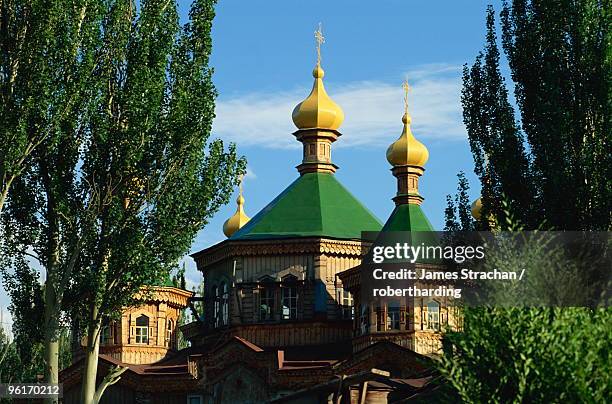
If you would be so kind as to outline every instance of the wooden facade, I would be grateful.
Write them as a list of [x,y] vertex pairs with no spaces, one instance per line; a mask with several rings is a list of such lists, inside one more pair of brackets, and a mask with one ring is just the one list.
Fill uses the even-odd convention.
[[[188,304],[191,292],[162,290],[138,307],[126,309],[101,348],[100,378],[114,365],[131,366],[118,384],[110,387],[102,403],[180,403],[192,399],[199,403],[334,402],[341,395],[343,402],[386,402],[391,397],[412,394],[426,388],[410,386],[420,380],[428,380],[427,355],[438,354],[442,345],[440,330],[446,326],[454,327],[456,317],[449,302],[440,300],[436,317],[430,316],[427,298],[406,301],[393,311],[386,305],[369,305],[364,310],[360,293],[360,263],[367,246],[357,241],[309,238],[272,241],[226,241],[194,255],[205,282],[203,311],[194,322],[182,326],[180,330],[193,346],[177,352],[174,347],[177,328],[169,337],[165,332],[169,324],[177,324],[181,310]],[[68,397],[78,398],[80,368],[76,365],[63,372]],[[136,318],[149,317],[147,341],[138,340]],[[340,377],[347,380],[334,389],[329,387]]]
[[[137,307],[127,308],[122,312],[121,319],[117,321],[111,321],[103,325],[100,343],[100,353],[107,355],[124,363],[131,364],[150,364],[162,360],[177,350],[178,330],[179,319],[183,310],[187,305],[187,301],[194,293],[173,287],[156,287],[154,291],[147,296],[142,305]],[[145,325],[137,324],[141,320]]]
[[351,336],[351,318],[344,315],[346,309],[340,299],[342,287],[337,274],[359,264],[363,247],[360,242],[322,239],[280,241],[276,245],[269,242],[226,242],[194,255],[198,267],[203,273],[205,285],[205,308],[199,327],[185,327],[186,336],[196,344],[206,344],[219,334],[238,335],[261,346],[274,347],[323,344],[349,340]]

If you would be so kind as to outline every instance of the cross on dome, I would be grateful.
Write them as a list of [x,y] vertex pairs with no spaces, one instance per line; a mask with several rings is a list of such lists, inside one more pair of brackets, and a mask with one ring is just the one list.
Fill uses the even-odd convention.
[[325,38],[322,33],[322,24],[323,23],[319,22],[318,28],[315,32],[316,47],[317,53],[317,65],[319,65],[320,67],[321,61],[321,45],[325,42]]

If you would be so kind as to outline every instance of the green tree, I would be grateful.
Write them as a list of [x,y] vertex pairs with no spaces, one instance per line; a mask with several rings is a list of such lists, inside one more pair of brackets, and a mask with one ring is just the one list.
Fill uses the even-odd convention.
[[175,1],[146,0],[141,2],[138,11],[130,1],[116,2],[109,9],[103,23],[100,62],[93,73],[100,78],[96,90],[98,107],[85,129],[89,135],[84,144],[80,171],[79,198],[88,208],[79,209],[79,230],[83,240],[79,260],[79,269],[70,293],[80,305],[73,307],[73,314],[81,318],[87,335],[81,403],[96,403],[106,389],[120,375],[121,369],[104,379],[97,390],[95,386],[102,319],[136,303],[148,290],[145,286],[161,284],[188,250],[196,233],[204,227],[211,215],[227,202],[239,175],[244,172],[245,162],[237,157],[233,145],[227,150],[219,139],[208,142],[214,115],[215,90],[212,83],[212,71],[208,64],[212,45],[210,35],[214,13],[214,0],[193,1],[187,25],[180,27]]
[[558,244],[562,233],[516,233],[504,232],[497,235],[494,242],[490,240],[482,270],[514,271],[524,267],[525,273],[522,280],[483,283],[483,307],[467,306],[463,308],[462,330],[445,332],[446,350],[438,365],[441,372],[465,402],[519,403],[524,402],[548,403],[555,402],[608,402],[611,397],[609,374],[612,367],[612,359],[609,348],[611,344],[612,310],[604,303],[595,309],[584,307],[590,298],[583,276],[585,262],[580,254],[568,253],[565,244]]
[[[10,288],[18,347],[35,359],[37,344],[44,340],[45,372],[49,382],[57,381],[62,342],[63,313],[78,318],[87,335],[86,367],[82,384],[84,404],[97,401],[111,380],[105,380],[96,393],[95,388],[101,319],[113,315],[147,293],[146,286],[160,284],[188,249],[194,237],[212,215],[227,200],[246,164],[231,145],[227,150],[220,140],[209,141],[216,93],[211,81],[212,71],[207,65],[211,48],[210,31],[214,14],[214,1],[195,1],[192,5],[189,25],[179,26],[175,1],[141,1],[137,9],[135,2],[128,0],[102,2],[90,1],[2,3],[3,16],[24,19],[22,27],[37,27],[35,20],[47,18],[54,23],[31,49],[54,60],[73,60],[73,65],[60,65],[45,86],[23,87],[24,105],[46,98],[59,102],[66,96],[71,102],[59,105],[39,105],[23,123],[36,122],[34,111],[45,117],[57,108],[64,113],[45,124],[50,135],[43,136],[27,157],[26,169],[12,180],[2,231],[4,281]],[[16,109],[9,111],[3,103],[2,120],[20,116]],[[37,260],[47,277],[40,286],[38,267]]]
[[36,150],[49,144],[53,145],[63,123],[75,119],[87,95],[88,83],[92,65],[90,35],[93,21],[85,19],[86,11],[95,2],[83,0],[57,1],[31,0],[3,0],[0,4],[0,214],[14,182],[29,166],[29,159]]
[[[610,140],[610,89],[611,39],[609,31],[610,2],[593,0],[552,2],[514,0],[511,5],[504,3],[501,18],[503,48],[508,59],[521,126],[517,124],[501,72],[493,8],[488,8],[485,50],[471,67],[465,67],[462,100],[465,122],[475,162],[475,170],[482,183],[483,219],[493,215],[496,226],[512,231],[540,228],[562,230],[610,230],[612,196]],[[612,318],[610,309],[572,308],[483,307],[464,309],[463,330],[445,335],[450,348],[440,360],[440,370],[466,402],[607,402],[611,400],[609,375],[612,362],[610,355]],[[559,281],[592,285],[609,277],[600,264],[587,272],[568,267],[560,272],[552,257],[535,250],[528,254],[511,249],[490,262],[501,266],[517,263],[540,270],[529,281],[529,290],[524,286],[497,290],[495,296],[506,302],[521,302],[529,298],[548,299],[549,307],[558,299],[591,299],[558,287]],[[487,228],[490,223],[479,223],[479,227]],[[458,221],[448,220],[452,227]]]
[[[462,96],[464,118],[475,162],[475,171],[480,177],[483,189],[483,217],[493,214],[499,226],[505,227],[501,201],[505,199],[513,216],[528,228],[535,229],[544,224],[545,228],[569,230],[609,230],[612,197],[610,139],[610,81],[611,59],[609,23],[610,2],[593,0],[552,3],[523,0],[516,0],[510,5],[504,3],[501,18],[503,46],[508,60],[522,127],[515,123],[515,112],[508,101],[508,94],[500,68],[500,54],[497,44],[494,10],[490,6],[487,13],[486,44],[484,54],[478,55],[474,64],[464,68],[464,86]],[[485,155],[489,157],[488,164],[484,165]]]
[[[15,334],[20,353],[27,360],[36,358],[43,340],[45,380],[50,383],[58,383],[61,308],[78,248],[75,230],[76,189],[74,180],[80,142],[92,95],[93,70],[100,22],[98,1],[10,1],[2,1],[0,8],[0,180],[1,187],[0,208],[4,207],[2,234],[2,267],[5,281],[12,299],[11,309],[15,322]],[[38,267],[45,271],[45,284],[41,287],[38,278]],[[39,264],[33,268],[32,260]]]
[[[464,121],[468,133],[475,164],[475,172],[481,178],[483,204],[482,217],[487,218],[492,214],[498,223],[506,223],[500,201],[506,198],[514,215],[524,223],[533,223],[533,218],[538,216],[537,205],[533,206],[534,192],[528,156],[525,150],[523,136],[515,120],[514,111],[508,100],[508,94],[499,64],[500,55],[497,44],[497,37],[495,31],[495,18],[493,8],[489,7],[487,11],[486,34],[486,44],[484,54],[480,52],[471,68],[464,66],[462,98]],[[488,220],[483,220],[480,227],[488,228]]]
[[457,173],[458,183],[457,192],[453,198],[450,194],[446,196],[447,206],[445,210],[445,226],[444,231],[452,232],[461,231],[475,231],[475,225],[474,220],[471,215],[471,207],[469,197],[469,183],[464,172]]
[[501,15],[503,45],[510,67],[523,129],[529,145],[534,187],[538,192],[534,205],[542,206],[541,216],[549,227],[566,230],[610,230],[612,186],[611,182],[612,158],[610,151],[610,124],[612,52],[612,37],[609,29],[612,6],[609,0],[564,1],[557,3],[522,0],[514,0],[510,5],[504,4]]
[[465,309],[463,315],[463,332],[447,333],[444,337],[452,347],[453,354],[443,356],[439,367],[442,373],[459,394],[463,401],[470,403],[515,403],[528,402],[541,403],[566,402],[599,403],[610,402],[610,376],[612,360],[609,349],[611,342],[612,313],[608,309],[566,308],[543,308],[539,309],[482,307]]

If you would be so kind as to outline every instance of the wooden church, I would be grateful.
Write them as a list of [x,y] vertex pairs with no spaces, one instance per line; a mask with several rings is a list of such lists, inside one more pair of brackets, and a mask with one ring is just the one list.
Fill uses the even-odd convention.
[[[400,301],[393,305],[369,305],[361,297],[360,265],[369,244],[362,239],[363,231],[434,231],[419,205],[424,201],[418,190],[418,182],[428,158],[428,149],[412,135],[406,97],[401,136],[388,148],[387,157],[397,181],[394,211],[384,225],[337,180],[331,156],[333,143],[341,137],[339,130],[344,118],[343,110],[327,95],[323,82],[324,74],[319,57],[313,72],[314,83],[310,94],[294,108],[292,118],[297,130],[292,134],[304,146],[297,179],[250,220],[244,212],[244,198],[241,191],[237,201],[237,211],[224,225],[225,240],[192,255],[204,279],[203,312],[198,313],[195,321],[177,328],[181,311],[195,300],[191,292],[169,287],[159,288],[157,295],[139,308],[126,310],[119,323],[107,329],[102,342],[99,370],[100,378],[116,365],[129,366],[120,381],[108,389],[101,401],[107,403],[350,403],[410,402],[411,398],[426,401],[438,388],[430,360],[442,350],[441,329],[457,326],[447,301],[425,298]],[[62,372],[66,402],[78,402],[81,361]],[[190,343],[190,348],[176,350],[176,336],[180,331]],[[319,56],[322,35],[317,31]]]

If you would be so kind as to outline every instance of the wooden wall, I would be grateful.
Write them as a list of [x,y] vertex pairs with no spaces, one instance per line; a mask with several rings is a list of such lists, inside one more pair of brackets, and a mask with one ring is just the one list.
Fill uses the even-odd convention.
[[[114,330],[120,337],[119,343],[101,344],[100,351],[126,363],[133,364],[147,364],[156,362],[167,356],[174,348],[166,343],[166,332],[167,322],[171,320],[173,324],[173,331],[170,343],[176,341],[178,329],[177,324],[181,311],[177,308],[169,305],[164,302],[150,302],[137,307],[126,309],[122,314],[121,319],[113,324]],[[149,319],[149,329],[148,342],[144,344],[135,342],[135,320],[141,315],[146,315]]]
[[[229,312],[231,325],[262,323],[259,312],[261,280],[267,278],[279,283],[287,275],[294,275],[299,280],[298,320],[306,320],[321,318],[315,307],[323,307],[323,317],[332,320],[340,319],[340,308],[337,300],[338,288],[342,286],[337,274],[359,264],[360,258],[329,254],[288,254],[286,255],[267,255],[230,258],[218,262],[205,269],[205,296],[207,296],[204,307],[205,320],[209,328],[214,328],[214,312],[213,289],[225,283],[235,287],[230,290]],[[277,296],[275,308],[279,311],[274,321],[280,321],[280,297]],[[324,301],[317,303],[317,288],[321,289],[323,295],[318,298]]]

